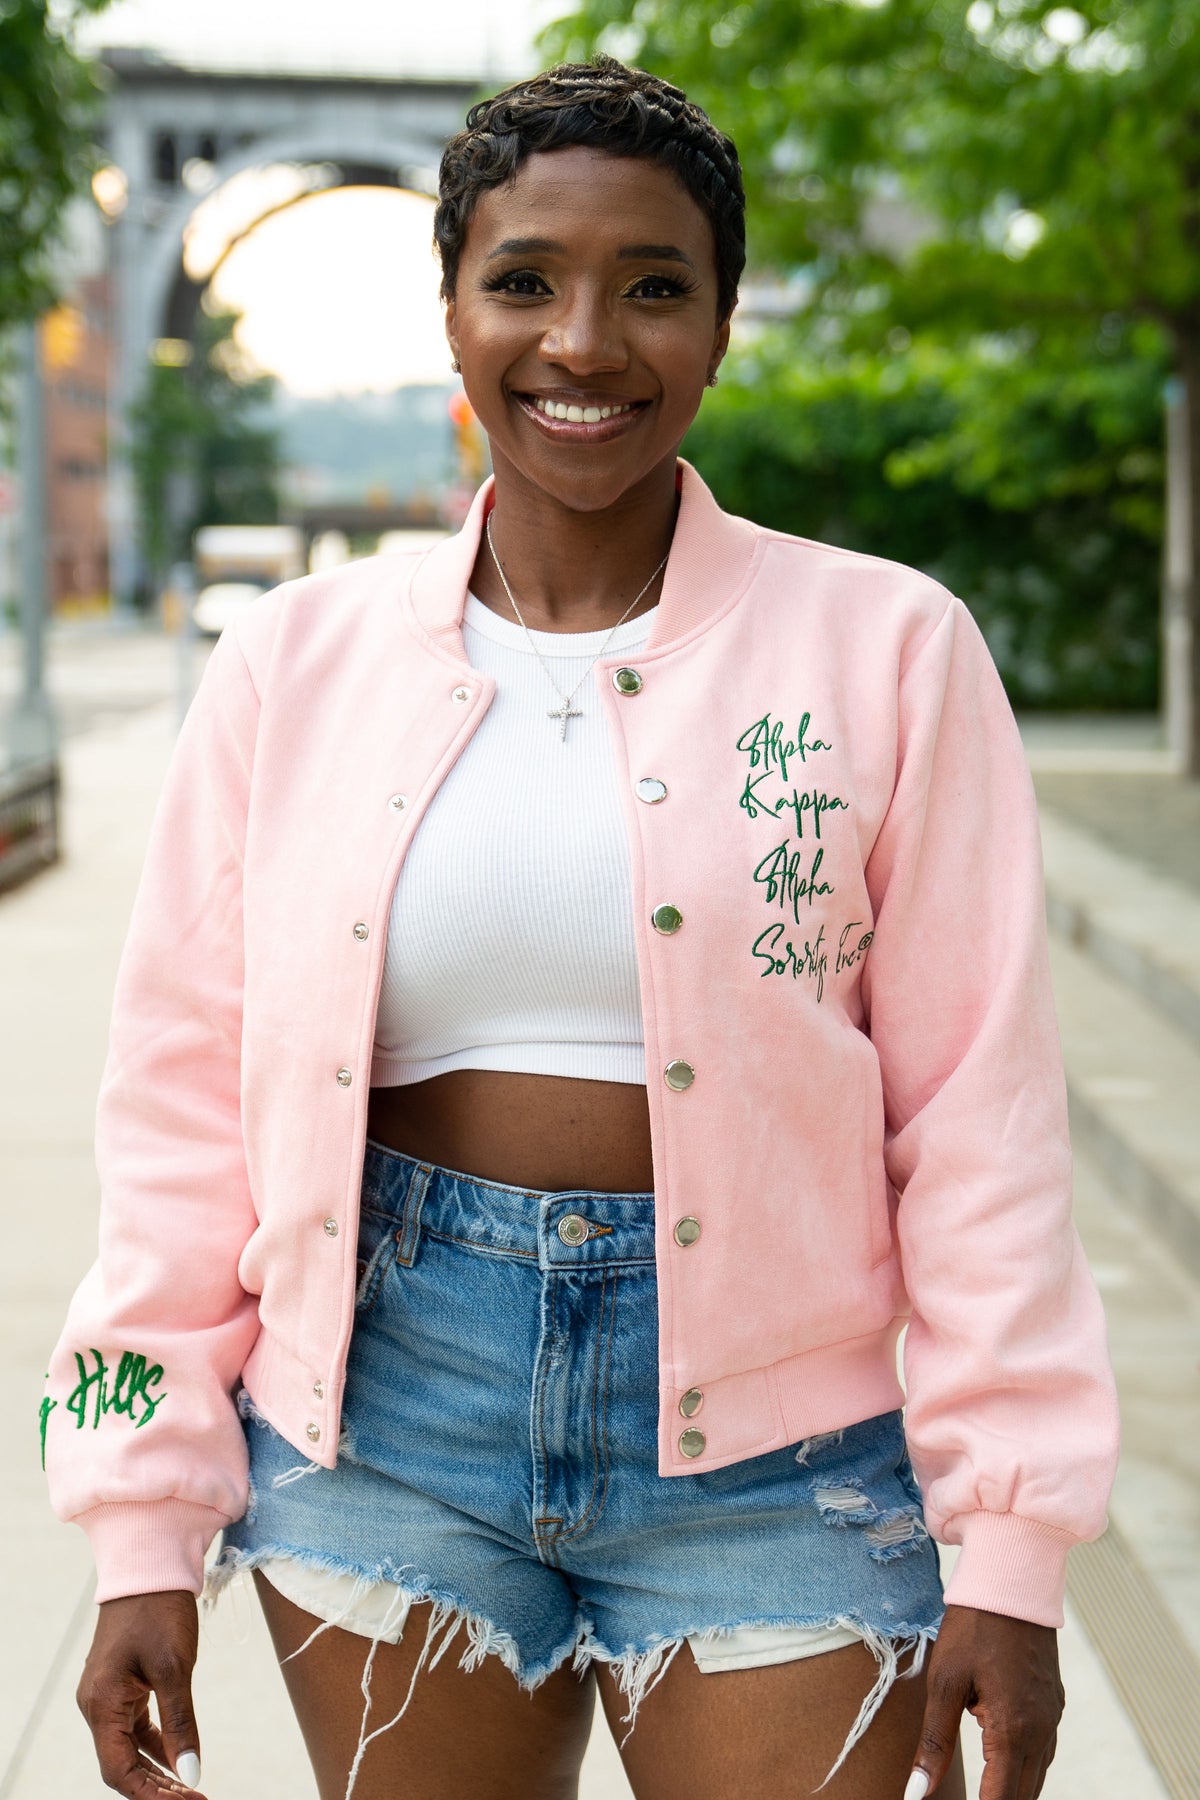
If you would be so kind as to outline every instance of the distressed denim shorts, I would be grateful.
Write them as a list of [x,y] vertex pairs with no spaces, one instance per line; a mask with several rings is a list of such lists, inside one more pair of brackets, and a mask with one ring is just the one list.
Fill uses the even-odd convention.
[[783,1661],[862,1639],[879,1666],[838,1762],[864,1733],[910,1650],[908,1674],[918,1671],[944,1611],[937,1552],[926,1531],[899,1410],[715,1471],[664,1478],[657,1473],[657,1318],[653,1194],[524,1190],[424,1163],[368,1140],[362,1181],[358,1283],[337,1467],[310,1465],[241,1399],[251,1464],[249,1509],[228,1531],[207,1585],[210,1599],[237,1568],[261,1566],[274,1584],[324,1621],[382,1641],[398,1641],[411,1603],[431,1600],[424,1655],[441,1654],[458,1632],[464,1668],[494,1653],[528,1690],[565,1662],[609,1664],[627,1700],[630,1727],[642,1696],[686,1642],[703,1670]]

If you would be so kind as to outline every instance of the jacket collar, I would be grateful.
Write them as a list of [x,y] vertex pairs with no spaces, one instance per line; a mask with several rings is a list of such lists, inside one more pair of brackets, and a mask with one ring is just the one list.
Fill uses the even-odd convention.
[[[645,652],[667,649],[697,631],[731,602],[749,574],[760,534],[748,521],[724,512],[693,466],[679,459],[680,506],[660,598]],[[461,530],[429,552],[418,565],[411,581],[410,600],[420,626],[442,649],[462,660],[461,626],[468,584],[493,496],[494,482],[490,476],[476,495]]]

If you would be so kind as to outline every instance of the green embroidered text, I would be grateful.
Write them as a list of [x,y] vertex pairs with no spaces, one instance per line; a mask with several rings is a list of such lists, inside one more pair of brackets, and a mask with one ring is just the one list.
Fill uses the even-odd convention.
[[96,1430],[103,1417],[110,1412],[127,1417],[138,1430],[152,1419],[158,1407],[167,1396],[163,1393],[151,1394],[150,1390],[160,1385],[164,1372],[161,1365],[148,1363],[145,1355],[123,1351],[114,1375],[99,1350],[91,1348],[88,1353],[94,1360],[95,1367],[89,1370],[82,1353],[75,1352],[79,1381],[66,1400],[66,1408],[75,1417],[77,1430],[89,1425]]

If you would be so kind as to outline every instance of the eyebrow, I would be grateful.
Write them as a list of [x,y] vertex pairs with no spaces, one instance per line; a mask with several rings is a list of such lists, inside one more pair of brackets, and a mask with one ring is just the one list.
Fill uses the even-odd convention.
[[[677,261],[694,270],[695,266],[691,258],[676,245],[642,243],[621,246],[617,252],[618,259],[627,260],[644,259]],[[493,249],[486,260],[491,261],[503,256],[561,252],[566,248],[562,243],[543,238],[529,237],[506,239]]]

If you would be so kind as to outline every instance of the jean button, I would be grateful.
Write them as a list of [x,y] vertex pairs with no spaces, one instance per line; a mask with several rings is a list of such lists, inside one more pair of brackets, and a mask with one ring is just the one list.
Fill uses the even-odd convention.
[[581,1245],[589,1236],[589,1225],[580,1215],[571,1213],[564,1216],[557,1225],[557,1234],[562,1243],[570,1247]]

